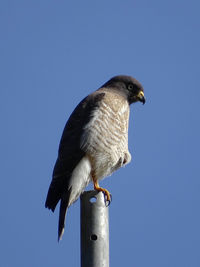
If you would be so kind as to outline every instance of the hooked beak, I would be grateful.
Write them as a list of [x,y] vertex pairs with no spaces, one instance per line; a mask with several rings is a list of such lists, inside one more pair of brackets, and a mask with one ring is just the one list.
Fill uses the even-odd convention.
[[143,91],[140,91],[137,96],[138,100],[139,101],[143,103],[144,105],[146,101],[144,95]]

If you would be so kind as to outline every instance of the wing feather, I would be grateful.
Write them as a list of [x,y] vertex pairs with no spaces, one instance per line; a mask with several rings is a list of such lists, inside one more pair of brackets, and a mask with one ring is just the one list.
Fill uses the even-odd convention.
[[[83,99],[75,109],[71,115],[65,126],[61,139],[59,147],[58,156],[53,172],[53,176],[52,181],[49,188],[46,200],[45,206],[53,211],[54,211],[57,204],[61,198],[64,193],[70,193],[71,191],[69,185],[69,181],[71,186],[70,179],[73,171],[85,154],[85,151],[81,147],[81,138],[84,133],[84,127],[92,118],[93,111],[98,107],[100,102],[105,94],[97,91]],[[69,200],[69,196],[65,198]]]

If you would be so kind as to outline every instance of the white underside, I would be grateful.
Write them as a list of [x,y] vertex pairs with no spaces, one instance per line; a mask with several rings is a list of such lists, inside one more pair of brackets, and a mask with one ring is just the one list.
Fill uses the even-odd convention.
[[91,180],[91,175],[90,177],[91,169],[91,165],[89,160],[86,156],[84,157],[83,157],[74,170],[70,179],[69,185],[72,189],[69,201],[69,205],[70,205],[75,201],[76,201],[85,188]]

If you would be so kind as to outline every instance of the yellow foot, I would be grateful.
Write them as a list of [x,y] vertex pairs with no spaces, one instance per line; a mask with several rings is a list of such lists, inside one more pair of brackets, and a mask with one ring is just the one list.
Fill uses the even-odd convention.
[[110,205],[111,199],[111,195],[109,191],[107,189],[103,188],[100,187],[97,181],[95,182],[94,183],[94,189],[98,191],[100,191],[104,193],[105,196],[106,194],[106,201],[108,201]]

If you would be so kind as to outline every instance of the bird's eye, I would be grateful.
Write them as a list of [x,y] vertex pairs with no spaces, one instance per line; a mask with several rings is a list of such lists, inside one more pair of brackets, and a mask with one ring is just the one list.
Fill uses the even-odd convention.
[[128,90],[132,90],[133,88],[133,84],[128,84]]

